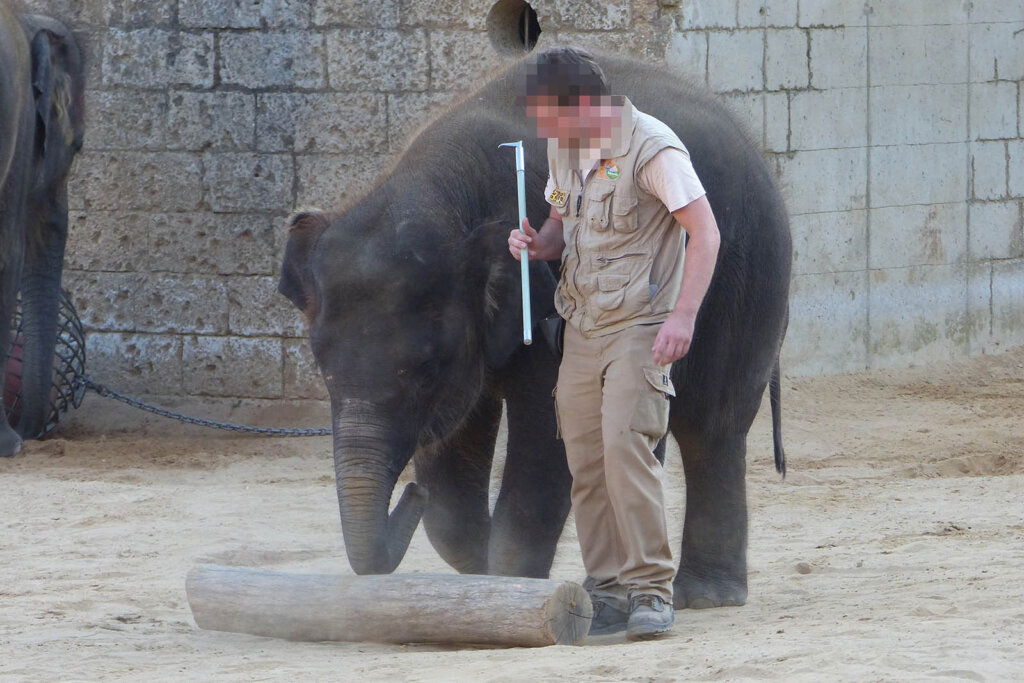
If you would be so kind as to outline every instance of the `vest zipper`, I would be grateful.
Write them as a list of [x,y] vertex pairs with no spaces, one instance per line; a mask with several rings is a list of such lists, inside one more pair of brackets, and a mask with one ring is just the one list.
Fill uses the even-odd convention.
[[[572,276],[573,286],[576,292],[580,292],[577,279],[578,271],[582,262],[580,250],[579,240],[581,229],[578,219],[574,231],[574,240],[576,252],[576,265],[573,271]],[[577,200],[576,218],[579,219],[584,185],[584,181],[578,169],[574,171],[580,183],[580,191]],[[585,309],[579,307],[574,298],[574,304],[581,313],[585,316]]]
[[576,207],[576,218],[580,218],[584,179],[577,169],[576,174],[580,182],[580,191],[577,198]]
[[646,254],[642,252],[635,252],[631,253],[628,253],[617,256],[598,256],[595,260],[602,264],[606,264],[626,258],[639,256],[643,256]]

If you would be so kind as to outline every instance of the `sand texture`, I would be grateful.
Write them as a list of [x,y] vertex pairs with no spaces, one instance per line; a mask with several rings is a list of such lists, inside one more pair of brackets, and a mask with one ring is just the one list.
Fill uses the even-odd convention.
[[[197,562],[307,572],[350,573],[342,544],[328,438],[272,439],[232,435],[152,419],[93,395],[57,434],[0,463],[0,568],[0,679],[34,681],[103,680],[477,681],[876,680],[1022,680],[1024,667],[1024,350],[937,366],[825,378],[783,380],[784,434],[790,474],[783,482],[773,471],[767,401],[750,434],[748,462],[750,596],[746,607],[678,612],[675,633],[662,641],[633,644],[615,635],[583,645],[528,649],[358,643],[303,643],[196,629],[185,595],[185,576]],[[678,451],[670,453],[666,470],[670,532],[678,539],[685,495]],[[552,577],[578,582],[584,577],[571,518],[559,546]],[[419,529],[399,572],[450,572]],[[243,405],[232,416],[327,425],[326,406],[305,406],[273,414]]]

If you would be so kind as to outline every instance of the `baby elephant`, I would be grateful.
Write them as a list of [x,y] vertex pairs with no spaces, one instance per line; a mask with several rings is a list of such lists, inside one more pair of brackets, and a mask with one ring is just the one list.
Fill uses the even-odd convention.
[[[421,517],[431,542],[447,562],[462,572],[547,576],[569,507],[570,478],[555,422],[552,394],[560,358],[538,328],[533,345],[522,345],[519,265],[508,253],[507,235],[518,225],[513,154],[497,149],[501,143],[524,139],[529,220],[540,226],[550,210],[543,193],[548,171],[546,148],[520,102],[529,60],[508,69],[423,129],[378,186],[340,213],[307,212],[292,217],[279,288],[309,318],[311,347],[331,397],[338,496],[347,555],[357,573],[385,573],[395,570]],[[791,251],[787,214],[772,174],[758,148],[716,97],[668,69],[615,57],[599,57],[609,82],[625,89],[635,106],[670,126],[687,147],[719,225],[721,240],[715,274],[699,314],[690,352],[673,365],[670,431],[681,447],[687,488],[685,526],[674,590],[676,607],[742,605],[747,597],[745,464],[746,436],[770,380],[773,409],[778,407],[778,358],[787,323]],[[536,322],[552,315],[558,263],[531,262],[531,306]],[[501,489],[491,515],[488,496],[493,452],[503,405],[507,413],[508,442]],[[396,480],[412,458],[418,483],[409,485],[390,515],[389,503]],[[776,437],[777,467],[783,466],[781,444]]]

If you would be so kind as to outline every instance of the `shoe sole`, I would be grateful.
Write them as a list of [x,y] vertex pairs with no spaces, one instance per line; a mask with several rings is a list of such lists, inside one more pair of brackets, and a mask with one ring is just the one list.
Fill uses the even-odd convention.
[[591,629],[588,634],[590,636],[601,636],[610,635],[623,632],[627,629],[627,625],[625,622],[611,626],[605,627],[601,629]]
[[659,638],[671,632],[673,625],[666,626],[640,629],[631,631],[627,630],[627,640],[633,641],[644,640],[650,640]]

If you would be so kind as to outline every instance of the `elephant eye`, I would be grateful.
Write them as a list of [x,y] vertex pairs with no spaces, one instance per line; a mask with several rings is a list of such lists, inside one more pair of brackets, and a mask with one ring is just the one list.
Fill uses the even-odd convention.
[[417,364],[415,371],[418,376],[432,376],[435,374],[439,364],[435,358],[428,358]]
[[396,375],[400,378],[406,378],[410,376],[420,377],[433,375],[437,370],[439,364],[437,360],[433,358],[428,358],[418,363],[400,368],[396,371]]

